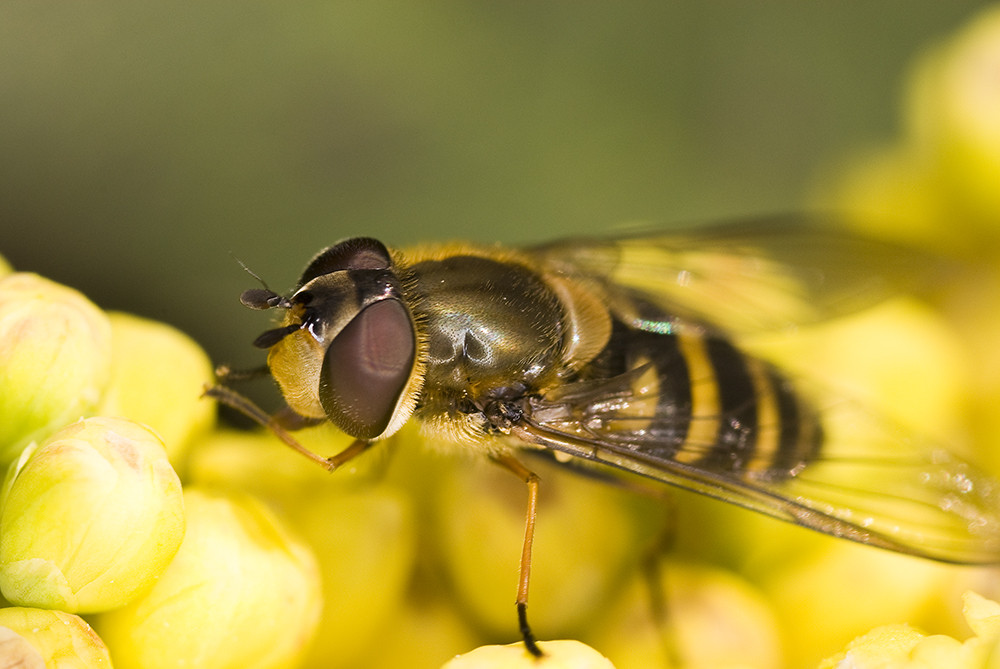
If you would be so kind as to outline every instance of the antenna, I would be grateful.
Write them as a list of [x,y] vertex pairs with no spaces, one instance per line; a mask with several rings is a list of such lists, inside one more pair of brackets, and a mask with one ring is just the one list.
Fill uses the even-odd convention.
[[246,289],[240,296],[241,303],[246,307],[257,310],[264,310],[274,308],[291,308],[291,302],[285,297],[269,288],[265,281],[240,259],[230,252],[231,257],[239,264],[241,268],[261,284],[262,288]]

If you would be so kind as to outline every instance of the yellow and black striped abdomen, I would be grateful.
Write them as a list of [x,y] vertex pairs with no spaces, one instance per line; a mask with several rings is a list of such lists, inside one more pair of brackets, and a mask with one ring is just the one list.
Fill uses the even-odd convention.
[[821,435],[816,416],[797,394],[791,383],[772,366],[745,354],[725,339],[693,333],[676,334],[677,347],[686,360],[691,390],[691,423],[686,440],[679,448],[673,459],[710,469],[779,477],[789,475],[815,458],[819,450]]
[[634,450],[657,459],[664,459],[732,475],[778,479],[791,476],[818,455],[822,436],[815,413],[796,393],[791,383],[769,364],[746,355],[724,338],[705,334],[694,328],[637,329],[616,320],[608,347],[581,374],[592,382],[602,378],[620,377],[628,380],[617,399],[593,403],[582,421],[601,441],[631,445]]

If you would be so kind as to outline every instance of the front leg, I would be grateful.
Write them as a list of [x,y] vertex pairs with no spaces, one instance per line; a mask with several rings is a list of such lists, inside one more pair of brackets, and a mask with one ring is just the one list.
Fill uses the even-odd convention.
[[330,471],[334,471],[348,462],[369,448],[372,442],[358,439],[342,451],[330,457],[325,457],[308,449],[291,436],[288,431],[321,423],[322,420],[303,417],[286,408],[273,416],[269,415],[247,397],[224,385],[216,385],[206,389],[204,395],[214,398],[223,404],[238,411],[269,430],[284,443],[300,454]]

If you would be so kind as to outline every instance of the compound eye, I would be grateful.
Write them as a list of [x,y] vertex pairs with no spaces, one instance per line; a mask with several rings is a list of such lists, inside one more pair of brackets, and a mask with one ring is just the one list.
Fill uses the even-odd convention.
[[312,259],[304,271],[299,282],[299,287],[320,276],[342,270],[375,269],[388,269],[391,264],[390,254],[382,243],[372,238],[354,238],[343,241],[320,252]]
[[330,344],[324,358],[319,393],[321,404],[332,422],[351,436],[362,439],[374,439],[386,430],[412,371],[416,345],[415,332],[407,309],[397,300],[385,299],[368,306],[346,325]]

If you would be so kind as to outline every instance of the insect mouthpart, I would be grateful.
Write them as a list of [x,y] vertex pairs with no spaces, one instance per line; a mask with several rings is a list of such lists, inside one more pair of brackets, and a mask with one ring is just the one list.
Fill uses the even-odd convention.
[[290,334],[302,328],[302,324],[294,324],[266,331],[257,337],[253,342],[254,347],[264,349],[269,349]]

